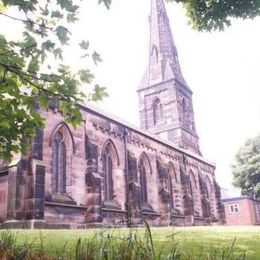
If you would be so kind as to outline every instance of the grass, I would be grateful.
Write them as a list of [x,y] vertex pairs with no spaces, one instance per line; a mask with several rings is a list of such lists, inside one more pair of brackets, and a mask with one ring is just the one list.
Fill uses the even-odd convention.
[[252,259],[260,259],[260,227],[214,227],[154,228],[147,227],[138,229],[105,229],[69,230],[22,230],[0,231],[0,259],[74,259],[78,260],[83,259],[87,260],[94,259],[120,259],[124,260],[149,259]]

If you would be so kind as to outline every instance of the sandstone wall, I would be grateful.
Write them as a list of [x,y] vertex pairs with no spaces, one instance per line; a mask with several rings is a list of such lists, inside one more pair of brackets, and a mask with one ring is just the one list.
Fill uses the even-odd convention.
[[[144,220],[153,225],[204,225],[218,222],[221,216],[220,199],[214,173],[214,166],[198,156],[177,148],[172,145],[138,129],[90,108],[82,107],[83,122],[75,129],[65,123],[61,115],[54,109],[40,111],[45,120],[46,127],[43,131],[39,130],[32,143],[32,152],[26,157],[28,164],[27,172],[23,170],[25,193],[19,198],[13,195],[16,203],[21,200],[20,204],[26,207],[14,206],[13,212],[20,213],[19,219],[25,226],[42,227],[76,227],[120,225],[142,225]],[[66,184],[65,192],[57,192],[53,184],[53,144],[57,132],[61,133],[66,149],[65,159],[66,163]],[[106,176],[104,168],[104,155],[108,150],[112,160],[112,179],[109,189],[112,188],[112,197],[107,199],[105,182]],[[146,200],[143,199],[143,186],[141,186],[141,163],[145,170]],[[10,185],[3,176],[1,183],[0,192],[8,189]],[[5,219],[5,195],[0,202],[1,216]],[[5,220],[10,222],[13,216],[9,215]],[[30,195],[27,190],[31,190]]]

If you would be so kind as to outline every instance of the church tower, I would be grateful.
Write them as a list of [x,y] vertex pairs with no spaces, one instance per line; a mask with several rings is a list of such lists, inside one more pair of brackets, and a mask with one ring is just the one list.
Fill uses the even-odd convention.
[[182,73],[178,59],[178,53],[173,39],[168,17],[163,0],[151,0],[150,33],[149,62],[146,72],[138,89],[141,128],[157,134],[162,138],[172,142],[179,147],[190,150],[195,153],[200,154],[199,141],[195,126],[192,99],[192,92],[185,80]]

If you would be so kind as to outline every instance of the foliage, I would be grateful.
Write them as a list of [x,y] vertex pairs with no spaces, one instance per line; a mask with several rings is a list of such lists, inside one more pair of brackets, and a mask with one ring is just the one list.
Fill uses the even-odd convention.
[[[233,18],[252,19],[260,15],[260,1],[256,0],[250,0],[252,1],[244,0],[165,0],[168,2],[174,2],[181,3],[186,11],[186,14],[189,19],[189,24],[195,29],[201,31],[224,30],[225,26],[231,26],[231,19]],[[99,0],[99,2],[103,2],[109,9],[112,0]]]
[[[78,71],[74,71],[63,62],[63,52],[64,46],[68,45],[70,40],[71,33],[68,27],[79,19],[77,18],[79,7],[76,0],[61,0],[53,1],[47,0],[37,1],[35,0],[31,1],[23,0],[19,1],[7,0],[0,0],[0,15],[15,21],[18,26],[22,23],[24,27],[22,39],[14,41],[9,41],[5,36],[0,34],[0,158],[10,160],[12,153],[21,151],[23,152],[28,148],[27,144],[29,139],[34,136],[36,127],[43,127],[45,123],[35,108],[39,105],[44,108],[48,107],[51,100],[55,99],[56,103],[59,104],[59,110],[69,123],[75,126],[81,122],[81,115],[77,105],[86,99],[101,100],[107,95],[105,88],[95,84],[92,89],[84,90],[84,93],[79,89],[83,85],[88,85],[93,83],[94,75],[89,69],[81,69]],[[89,55],[89,42],[83,41],[78,44],[81,49],[81,58],[89,59],[90,56],[95,64],[99,63],[101,59],[100,55],[95,51]],[[14,16],[8,13],[11,8],[16,11]],[[109,2],[105,1],[107,7]]]
[[[2,231],[0,234],[0,259],[7,259],[73,259],[79,260],[88,259],[107,259],[137,260],[141,259],[154,260],[170,259],[174,260],[217,259],[229,260],[242,259],[258,259],[256,251],[258,247],[259,229],[254,227],[254,232],[247,237],[244,236],[246,232],[238,229],[234,230],[226,227],[222,229],[218,227],[190,228],[176,228],[179,232],[172,228],[150,228],[147,224],[145,228],[133,229],[122,229],[86,230],[50,230],[34,231],[30,230],[10,231]],[[246,250],[253,240],[255,244],[247,255]],[[238,236],[242,234],[241,239],[234,239],[234,235]],[[56,236],[56,241],[53,240]]]
[[260,199],[260,133],[257,137],[247,140],[243,147],[239,150],[235,158],[237,163],[232,167],[232,171],[234,179],[234,185],[242,189],[242,193],[248,195],[254,196]]
[[183,4],[190,23],[194,29],[201,31],[223,30],[225,26],[231,26],[231,18],[240,18],[244,19],[253,18],[260,15],[260,1],[256,0],[250,0],[252,1],[244,0],[166,0],[169,2],[175,1]]

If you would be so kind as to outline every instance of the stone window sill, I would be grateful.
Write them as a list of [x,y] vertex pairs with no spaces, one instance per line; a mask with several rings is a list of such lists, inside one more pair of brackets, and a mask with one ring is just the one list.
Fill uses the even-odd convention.
[[66,207],[75,208],[86,209],[86,207],[84,206],[79,205],[67,204],[62,203],[54,202],[45,201],[45,205],[50,206],[57,206]]
[[122,210],[118,209],[104,208],[102,208],[102,211],[110,212],[121,213],[127,213],[127,211]]

